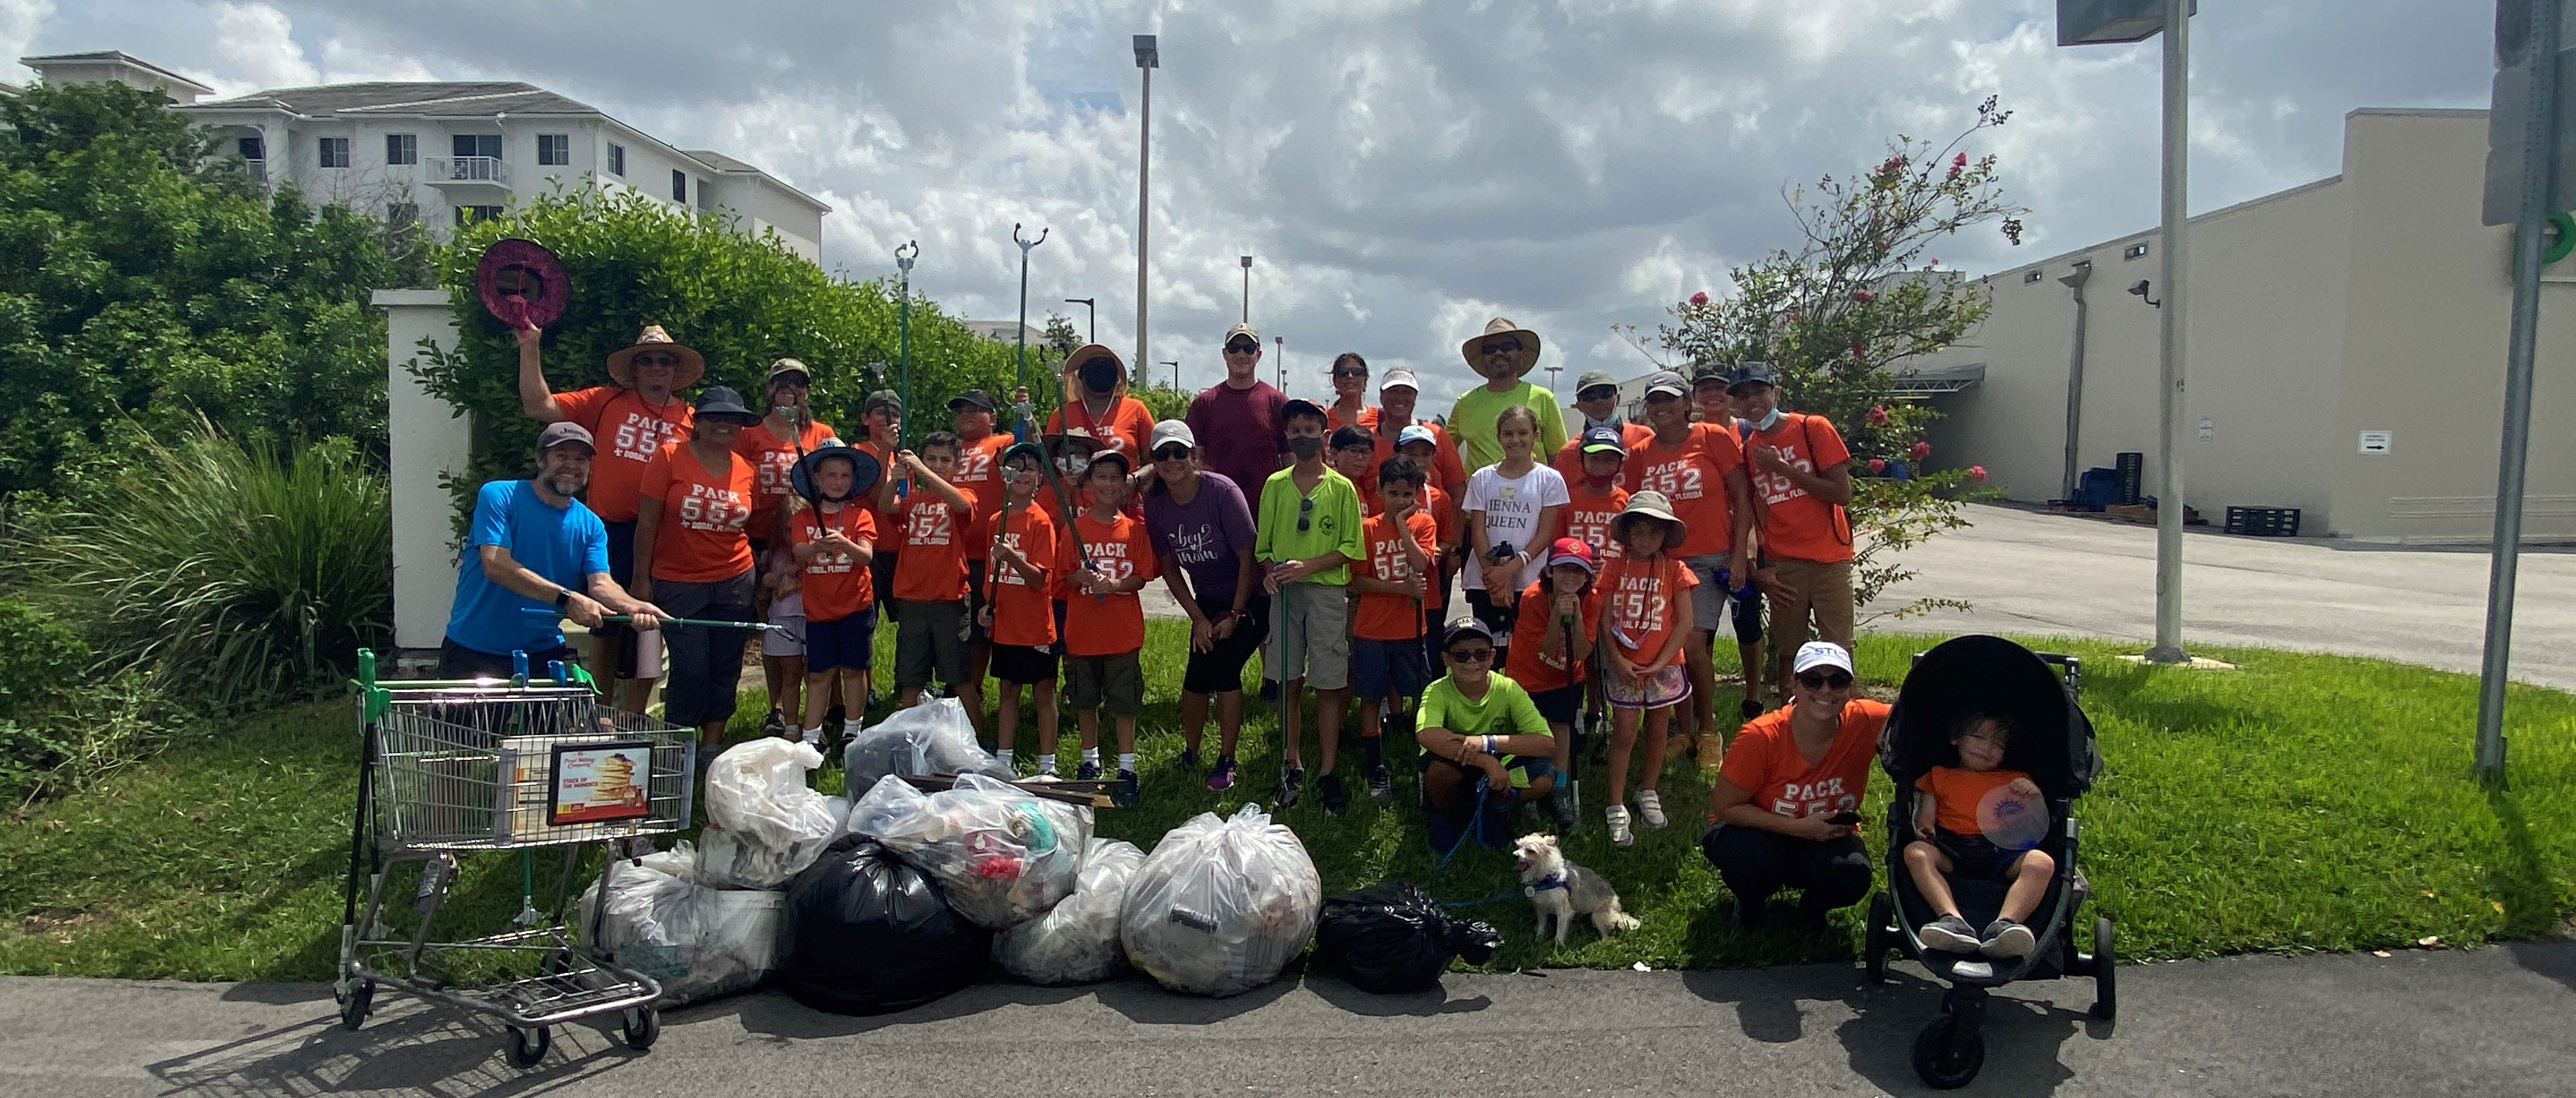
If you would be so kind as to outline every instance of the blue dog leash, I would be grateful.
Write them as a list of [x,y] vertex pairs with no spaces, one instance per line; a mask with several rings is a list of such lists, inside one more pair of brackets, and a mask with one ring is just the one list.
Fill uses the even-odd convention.
[[[1486,824],[1485,798],[1489,788],[1489,780],[1481,775],[1476,780],[1473,799],[1475,807],[1471,821],[1436,864],[1431,876],[1436,878],[1459,852],[1479,837]],[[1455,909],[1482,905],[1522,896],[1522,890],[1515,888],[1477,899],[1457,901],[1439,901],[1443,909]],[[1561,882],[1552,886],[1543,884],[1538,888],[1563,887]]]

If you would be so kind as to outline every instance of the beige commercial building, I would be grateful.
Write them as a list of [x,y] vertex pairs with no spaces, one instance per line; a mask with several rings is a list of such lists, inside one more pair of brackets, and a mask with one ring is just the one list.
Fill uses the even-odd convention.
[[[2467,542],[2487,539],[2493,519],[2510,293],[2509,230],[2479,224],[2487,129],[2484,111],[2363,109],[2347,115],[2341,174],[2190,219],[2185,490],[2188,503],[2215,524],[2229,505],[2301,508],[2304,535],[2409,542]],[[1995,307],[1977,332],[1918,368],[1920,376],[1946,379],[1928,399],[1947,415],[1930,435],[1940,466],[1983,465],[2010,499],[2036,502],[2065,496],[2071,418],[2074,469],[2111,465],[2122,450],[2146,453],[2144,493],[2163,495],[2157,479],[2159,266],[2154,232],[2143,232],[1985,276]],[[2576,337],[2576,257],[2552,266],[2543,298],[2526,510],[2527,536],[2554,541],[2576,536],[2576,395],[2570,352]]]

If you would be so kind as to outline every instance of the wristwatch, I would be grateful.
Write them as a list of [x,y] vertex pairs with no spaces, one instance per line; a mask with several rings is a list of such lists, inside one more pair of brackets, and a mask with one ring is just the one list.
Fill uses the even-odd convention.
[[573,592],[567,587],[560,589],[553,603],[558,611],[568,609]]

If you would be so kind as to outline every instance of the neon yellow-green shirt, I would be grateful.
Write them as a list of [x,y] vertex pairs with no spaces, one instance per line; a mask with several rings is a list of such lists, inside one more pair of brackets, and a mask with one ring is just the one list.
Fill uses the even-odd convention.
[[1338,472],[1327,467],[1311,493],[1301,493],[1295,482],[1295,466],[1274,472],[1263,485],[1256,521],[1255,558],[1272,562],[1309,559],[1338,549],[1347,563],[1312,574],[1301,582],[1332,586],[1347,586],[1349,579],[1348,561],[1364,559],[1366,552],[1359,499],[1355,484]]
[[1536,414],[1539,434],[1533,456],[1543,464],[1565,445],[1567,437],[1560,408],[1552,394],[1544,387],[1524,381],[1517,388],[1498,393],[1480,385],[1459,397],[1446,426],[1457,447],[1468,474],[1504,459],[1495,429],[1497,417],[1508,407],[1527,406]]
[[[1436,727],[1465,736],[1500,735],[1553,735],[1551,729],[1524,688],[1499,671],[1489,674],[1488,687],[1483,698],[1471,701],[1460,692],[1452,678],[1444,676],[1426,687],[1420,700],[1416,718],[1416,728]],[[1513,786],[1526,787],[1529,780],[1525,770],[1513,766],[1517,757],[1506,755],[1500,759],[1510,770]]]

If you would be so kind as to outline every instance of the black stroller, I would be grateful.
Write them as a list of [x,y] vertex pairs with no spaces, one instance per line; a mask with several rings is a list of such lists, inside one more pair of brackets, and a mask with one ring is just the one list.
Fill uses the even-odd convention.
[[[1943,1089],[1961,1087],[1978,1075],[1985,1053],[1981,1027],[1989,989],[2022,980],[2091,976],[2097,987],[2092,1017],[2108,1021],[2116,1014],[2113,929],[2107,917],[2093,920],[2089,953],[2078,950],[2077,918],[2089,892],[2078,864],[2079,829],[2070,809],[2101,768],[2093,730],[2078,704],[2081,663],[2070,655],[2038,654],[2000,637],[1973,635],[1951,639],[1916,657],[1880,739],[1880,761],[1895,790],[1887,818],[1889,888],[1871,898],[1862,963],[1872,984],[1883,982],[1890,950],[1900,950],[1949,986],[1937,1016],[1913,1042],[1912,1063],[1926,1085]],[[2029,956],[2005,960],[1927,950],[1916,931],[1933,916],[1902,861],[1902,850],[1914,837],[1915,781],[1933,765],[1958,765],[1948,733],[1960,715],[1973,709],[2009,718],[2019,731],[2008,744],[2003,768],[2027,772],[2044,793],[2052,822],[2038,849],[2050,852],[2058,867],[2039,906],[2026,922],[2038,940]],[[1983,926],[1999,913],[2006,889],[1999,882],[1952,878],[1953,895],[1971,926]]]

